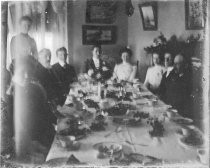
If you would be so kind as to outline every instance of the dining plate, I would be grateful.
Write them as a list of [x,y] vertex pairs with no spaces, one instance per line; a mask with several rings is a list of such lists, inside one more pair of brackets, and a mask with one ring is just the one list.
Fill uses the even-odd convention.
[[170,120],[180,125],[189,125],[193,124],[193,120],[189,118],[178,117],[174,118],[173,118]]
[[194,127],[190,127],[188,131],[188,133],[185,137],[184,135],[179,138],[179,141],[180,145],[185,146],[183,147],[198,148],[202,148],[204,144],[204,138],[202,133],[198,128]]
[[109,116],[121,116],[126,114],[128,110],[135,110],[136,108],[134,105],[126,103],[127,104],[122,103],[118,103],[120,104],[117,104],[114,106],[106,110],[107,113],[108,111]]
[[131,157],[132,162],[136,162],[140,164],[147,165],[153,165],[162,164],[163,162],[163,160],[152,156],[149,156],[137,153],[131,153],[129,156],[130,159]]
[[122,153],[127,154],[132,153],[132,149],[130,147],[120,143],[114,142],[102,142],[100,143],[94,144],[93,147],[94,149],[98,150],[99,153],[98,158],[102,159],[103,158],[110,158],[108,157],[112,156],[116,157],[121,155]]
[[56,167],[65,166],[68,160],[68,158],[66,157],[62,158],[56,158],[46,161],[45,164],[46,165],[50,167]]

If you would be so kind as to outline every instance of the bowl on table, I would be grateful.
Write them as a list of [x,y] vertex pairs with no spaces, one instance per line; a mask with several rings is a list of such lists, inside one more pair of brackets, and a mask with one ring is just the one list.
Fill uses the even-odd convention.
[[185,118],[180,116],[172,118],[171,117],[171,121],[176,123],[177,124],[182,126],[191,125],[193,124],[193,120],[189,118]]
[[182,128],[182,132],[183,136],[189,136],[190,132],[189,129],[185,128]]
[[139,79],[135,78],[135,80],[134,78],[132,82],[135,83],[139,83]]
[[188,126],[184,128],[186,128],[186,130],[184,129],[182,129],[182,135],[179,139],[179,141],[180,145],[181,145],[188,148],[202,148],[204,146],[205,140],[202,132],[197,128],[193,126]]
[[99,107],[102,109],[106,109],[110,107],[110,104],[108,99],[104,99],[99,102]]
[[158,100],[156,99],[150,99],[152,100],[148,100],[148,105],[151,106],[156,106],[158,104]]
[[121,157],[120,156],[123,154],[121,153],[128,154],[132,153],[132,149],[128,146],[120,144],[121,143],[113,142],[100,142],[102,143],[98,143],[94,145],[93,144],[93,148],[97,150],[98,152],[98,156],[96,156],[100,159],[115,158]]
[[60,136],[59,134],[58,138],[59,142],[61,146],[61,147],[65,148],[69,150],[78,150],[80,148],[81,144],[81,143],[75,140],[76,138],[73,136]]
[[176,112],[171,110],[168,110],[166,113],[166,114],[169,119],[173,118],[177,116],[177,110]]

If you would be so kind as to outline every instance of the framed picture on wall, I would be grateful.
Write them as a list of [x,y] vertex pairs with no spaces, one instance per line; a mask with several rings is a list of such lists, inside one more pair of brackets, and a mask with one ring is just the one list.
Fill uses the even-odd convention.
[[87,1],[86,14],[86,22],[89,23],[100,23],[109,24],[114,23],[115,19],[116,19],[117,1],[111,0],[89,0]]
[[82,28],[83,44],[85,45],[102,44],[114,44],[116,41],[116,26],[99,26],[87,25],[83,25]]
[[204,3],[203,5],[204,1],[202,0],[185,0],[185,21],[186,29],[189,30],[199,30],[204,28]]
[[143,29],[147,31],[152,31],[157,30],[158,25],[157,14],[157,2],[149,2],[147,3],[139,4],[139,8],[142,19]]

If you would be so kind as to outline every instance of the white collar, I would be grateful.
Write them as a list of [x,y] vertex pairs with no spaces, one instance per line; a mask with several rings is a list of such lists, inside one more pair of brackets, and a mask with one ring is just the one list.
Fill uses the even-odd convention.
[[181,73],[180,72],[179,77],[182,77],[184,74],[185,73]]
[[173,66],[169,66],[168,68],[167,66],[167,71],[169,71],[169,72],[173,70]]
[[122,62],[123,65],[129,65],[131,63],[127,62]]
[[158,68],[162,68],[162,66],[160,65],[155,65],[152,67]]
[[173,66],[169,66],[168,68],[167,66],[166,77],[168,77],[168,76],[173,69]]
[[95,62],[99,62],[99,58],[97,58],[93,57],[93,61]]
[[58,62],[62,68],[63,67],[67,64],[61,61],[59,59]]

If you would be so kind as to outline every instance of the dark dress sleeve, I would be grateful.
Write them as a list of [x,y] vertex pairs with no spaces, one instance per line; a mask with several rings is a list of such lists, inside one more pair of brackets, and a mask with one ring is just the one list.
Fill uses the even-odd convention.
[[84,64],[83,71],[83,73],[88,73],[88,70],[91,69],[90,65],[90,61],[91,60],[87,59]]
[[32,37],[32,53],[34,58],[37,59],[38,59],[38,55],[37,46],[35,41]]
[[72,82],[79,80],[77,79],[77,75],[74,67],[72,66],[71,65],[72,78]]
[[160,86],[158,92],[158,94],[161,100],[165,101],[165,97],[166,85],[166,73],[167,73],[166,71],[163,75]]
[[111,78],[112,74],[111,66],[107,63],[108,62],[103,61],[102,67],[103,69],[103,66],[107,67],[108,70],[106,71],[102,71],[103,73],[102,74],[104,79],[107,80],[110,78]]

